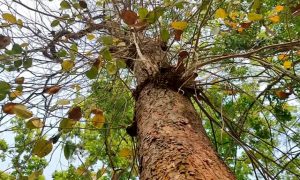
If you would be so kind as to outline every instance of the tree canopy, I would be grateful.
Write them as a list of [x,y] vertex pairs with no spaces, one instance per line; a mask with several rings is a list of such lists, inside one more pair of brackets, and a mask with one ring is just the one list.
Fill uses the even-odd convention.
[[1,179],[43,179],[51,177],[57,179],[135,179],[139,173],[139,166],[136,139],[130,131],[134,117],[134,104],[142,77],[135,74],[132,63],[140,61],[144,51],[152,52],[155,45],[162,49],[160,69],[172,67],[178,74],[180,85],[177,91],[183,95],[188,94],[202,120],[203,125],[215,149],[238,179],[300,179],[300,119],[298,111],[300,100],[300,43],[299,39],[300,25],[300,2],[287,0],[195,0],[191,1],[173,0],[133,0],[38,0],[32,1],[10,0],[0,0],[0,103],[2,107],[0,118],[0,137]]

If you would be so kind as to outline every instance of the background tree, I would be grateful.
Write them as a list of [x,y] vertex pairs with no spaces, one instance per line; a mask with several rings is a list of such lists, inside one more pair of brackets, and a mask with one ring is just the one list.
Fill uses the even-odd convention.
[[57,0],[39,0],[26,2],[18,0],[0,1],[1,12],[0,51],[0,97],[2,108],[0,127],[1,136],[0,145],[1,159],[10,161],[8,169],[2,169],[1,178],[12,179],[44,179],[43,175],[52,173],[51,162],[59,159],[61,166],[67,159],[68,167],[58,168],[52,175],[53,179],[133,179],[138,176],[143,179],[298,179],[300,175],[299,142],[299,117],[297,110],[299,103],[299,20],[300,3],[287,0],[268,1],[264,0],[253,0],[228,1],[224,0],[180,1],[147,1]]

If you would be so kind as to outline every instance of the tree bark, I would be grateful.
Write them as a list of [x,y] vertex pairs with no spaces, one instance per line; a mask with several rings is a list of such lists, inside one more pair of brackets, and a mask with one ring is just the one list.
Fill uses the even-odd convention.
[[138,140],[140,171],[140,180],[147,180],[161,179],[166,180],[187,180],[191,179],[204,180],[228,180],[236,179],[233,174],[218,155],[216,151],[213,149],[210,141],[206,134],[199,117],[189,98],[178,93],[170,89],[165,88],[149,83],[143,89],[139,94],[135,109],[135,117],[137,122],[138,132]]

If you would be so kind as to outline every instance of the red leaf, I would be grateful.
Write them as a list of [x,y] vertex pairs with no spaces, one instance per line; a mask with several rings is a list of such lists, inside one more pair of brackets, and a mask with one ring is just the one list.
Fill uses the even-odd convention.
[[76,107],[72,107],[69,111],[68,114],[68,118],[73,120],[78,121],[81,119],[82,115],[81,108],[77,106]]
[[250,27],[253,22],[251,21],[249,22],[247,22],[241,23],[241,27],[246,29]]
[[43,92],[51,95],[55,94],[62,88],[58,86],[52,86],[50,87],[46,87]]
[[130,10],[124,10],[123,12],[122,10],[121,16],[122,20],[128,25],[136,24],[135,23],[135,22],[138,18],[138,17],[136,13]]
[[176,28],[175,33],[175,39],[176,41],[180,41],[181,40],[181,36],[183,32],[182,30],[177,30]]

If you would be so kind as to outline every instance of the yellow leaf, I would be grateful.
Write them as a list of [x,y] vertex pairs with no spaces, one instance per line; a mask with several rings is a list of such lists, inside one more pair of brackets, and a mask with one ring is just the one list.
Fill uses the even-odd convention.
[[227,17],[227,14],[225,10],[221,8],[219,8],[216,12],[215,18],[216,16],[217,20],[218,18],[222,18],[223,19]]
[[118,37],[117,39],[114,39],[113,42],[115,43],[119,41]]
[[15,98],[22,95],[23,93],[21,91],[17,91],[17,90],[13,92],[10,94],[11,99],[12,98]]
[[232,14],[233,16],[237,16],[239,12],[238,11],[234,11]]
[[284,61],[286,61],[289,57],[289,55],[285,54],[280,54],[279,56],[278,54],[278,59]]
[[15,83],[19,84],[23,84],[25,79],[24,77],[19,77],[15,79]]
[[171,24],[172,28],[173,28],[177,30],[183,30],[187,28],[187,22],[172,22],[172,26]]
[[78,91],[82,88],[78,85],[76,87],[77,92]]
[[66,43],[70,42],[67,40],[69,39],[67,35],[65,35],[65,39],[63,41]]
[[87,51],[86,54],[88,56],[92,56],[94,54],[90,51]]
[[92,124],[96,127],[100,128],[104,125],[105,121],[105,119],[103,115],[103,113],[98,113],[100,114],[95,114],[95,115],[92,119]]
[[129,156],[131,152],[129,148],[125,148],[121,150],[120,155],[122,157],[128,157]]
[[70,60],[66,60],[68,61],[64,61],[62,64],[62,70],[64,71],[68,71],[74,67],[74,62]]
[[15,114],[20,118],[24,119],[28,119],[28,118],[32,117],[33,113],[32,112],[27,110],[27,109],[24,105],[20,104],[16,104],[18,105],[15,105],[13,109]]
[[292,62],[290,61],[285,61],[283,64],[286,69],[290,69],[292,64]]
[[36,156],[40,157],[40,158],[45,156],[49,154],[52,150],[53,147],[52,142],[42,139],[43,140],[38,141],[35,145],[33,151],[33,152]]
[[93,34],[89,34],[88,36],[87,34],[87,39],[91,40],[95,38],[95,35]]
[[64,99],[62,100],[58,100],[56,104],[59,105],[66,105],[70,104],[70,100]]
[[38,118],[34,118],[30,119],[27,123],[26,121],[26,128],[32,129],[39,128],[43,127],[44,125],[43,121],[42,123]]
[[284,6],[279,5],[275,7],[274,11],[277,12],[281,12],[284,8]]
[[76,86],[76,84],[73,84],[71,87],[73,90]]
[[2,14],[3,19],[11,23],[17,23],[16,17],[14,15],[6,13]]
[[19,46],[24,47],[30,46],[29,45],[29,43],[24,43]]
[[276,15],[277,16],[273,16],[268,19],[275,23],[280,22],[280,17]]
[[81,175],[79,176],[87,174],[88,171],[83,167],[79,167],[76,171],[78,175]]
[[262,19],[263,17],[263,15],[254,13],[249,13],[248,16],[248,20],[253,21],[258,21]]
[[38,170],[32,173],[28,178],[28,180],[33,180],[38,179],[39,176],[43,174],[43,170],[41,169],[39,170]]
[[23,27],[23,23],[21,19],[18,19],[17,22],[19,30],[20,29]]

